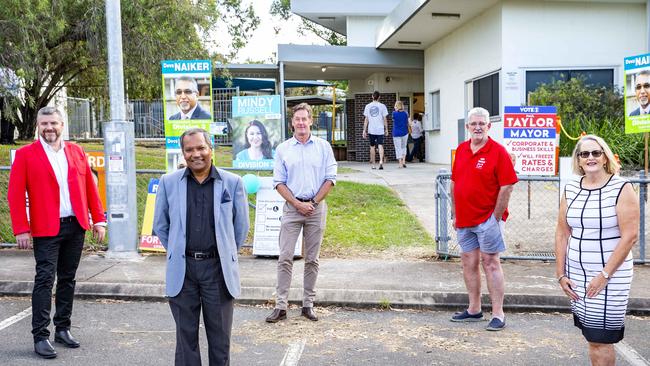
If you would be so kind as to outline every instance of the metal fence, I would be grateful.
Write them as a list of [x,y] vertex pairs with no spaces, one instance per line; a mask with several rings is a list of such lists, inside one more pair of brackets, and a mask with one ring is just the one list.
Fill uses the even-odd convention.
[[87,99],[68,97],[66,99],[67,106],[66,110],[68,117],[68,131],[70,138],[74,139],[94,137],[93,124],[91,114],[91,102]]
[[[510,215],[505,226],[506,251],[502,255],[503,259],[515,259],[554,260],[555,232],[559,207],[560,193],[560,182],[558,177],[519,176],[519,182],[515,186],[510,199],[508,208]],[[460,250],[451,217],[450,182],[451,174],[443,168],[435,179],[436,191],[435,195],[436,215],[436,233],[437,251],[439,255],[450,256],[460,256]],[[650,228],[650,212],[646,211],[647,199],[647,188],[650,179],[641,172],[638,176],[626,177],[639,195],[641,219],[638,242],[633,249],[633,254],[636,263],[646,263],[646,233]]]

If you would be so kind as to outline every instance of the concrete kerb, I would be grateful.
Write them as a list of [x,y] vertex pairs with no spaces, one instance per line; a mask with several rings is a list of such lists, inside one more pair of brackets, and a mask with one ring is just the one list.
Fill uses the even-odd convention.
[[[461,309],[467,305],[467,294],[454,292],[412,291],[385,291],[349,289],[318,289],[316,304],[320,306],[339,306],[353,308],[382,308],[387,307],[405,309],[425,309],[429,310],[454,308]],[[98,298],[128,300],[155,301],[166,301],[163,284],[131,284],[86,282],[77,284],[75,296],[79,298]],[[523,294],[506,295],[504,309],[514,311],[558,311],[565,312],[569,310],[570,306],[566,297],[560,295],[554,296]],[[242,287],[242,297],[237,299],[237,303],[257,305],[273,303],[275,288],[269,287]],[[7,296],[31,296],[33,281],[0,281],[0,295]],[[629,312],[637,314],[650,314],[650,298],[630,298],[628,308]],[[302,289],[292,288],[290,292],[290,304],[300,304]],[[488,295],[484,295],[482,299],[485,310],[489,310],[490,303]]]

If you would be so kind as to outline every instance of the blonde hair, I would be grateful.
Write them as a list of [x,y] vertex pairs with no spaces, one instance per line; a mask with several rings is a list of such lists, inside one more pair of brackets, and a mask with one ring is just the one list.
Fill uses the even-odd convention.
[[394,107],[397,110],[402,110],[404,109],[403,102],[399,100],[395,102]]
[[604,166],[605,171],[609,174],[616,174],[621,168],[616,159],[612,151],[605,141],[601,137],[594,135],[584,135],[578,142],[575,147],[573,151],[572,158],[572,169],[574,174],[579,175],[585,175],[584,170],[580,167],[579,163],[580,159],[578,155],[581,151],[581,146],[584,141],[593,141],[597,143],[602,149],[607,160]]

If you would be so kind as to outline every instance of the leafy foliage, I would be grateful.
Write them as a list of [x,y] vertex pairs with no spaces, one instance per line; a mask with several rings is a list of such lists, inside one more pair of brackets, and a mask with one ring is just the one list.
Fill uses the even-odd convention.
[[[23,82],[23,98],[16,98],[22,118],[13,122],[18,128],[22,140],[33,135],[36,111],[46,105],[63,87],[69,87],[69,94],[87,97],[106,97],[108,93],[105,10],[105,0],[6,0],[0,10],[0,68],[13,69]],[[233,41],[233,49],[238,50],[259,22],[250,6],[242,11],[241,0],[133,0],[121,2],[121,13],[125,83],[131,98],[152,98],[160,95],[160,61],[166,59],[205,59],[211,57],[201,41],[206,35],[215,32],[220,22],[229,22],[227,27]]]
[[[583,132],[600,136],[606,141],[615,154],[619,155],[620,162],[626,170],[640,168],[643,164],[643,154],[644,146],[642,134],[625,134],[624,111],[624,99],[621,91],[616,88],[596,87],[587,85],[584,79],[576,78],[567,81],[556,81],[550,84],[544,84],[529,95],[529,101],[531,105],[543,105],[556,106],[563,126],[570,137],[578,137]],[[577,141],[568,138],[563,134],[560,139],[560,156],[570,156]]]
[[[307,33],[313,34],[327,42],[331,45],[340,45],[342,46],[347,44],[347,38],[343,35],[304,18],[302,18],[302,23],[298,29],[298,32],[303,35]],[[273,0],[270,10],[270,14],[280,18],[286,20],[293,16],[290,10],[290,0]],[[281,30],[276,29],[276,33]]]

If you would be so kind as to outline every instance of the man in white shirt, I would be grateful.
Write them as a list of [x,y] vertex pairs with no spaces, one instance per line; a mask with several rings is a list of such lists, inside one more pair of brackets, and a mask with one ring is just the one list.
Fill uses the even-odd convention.
[[199,95],[198,90],[198,84],[194,78],[186,76],[181,76],[176,80],[174,93],[175,93],[177,105],[180,111],[177,113],[169,117],[169,120],[185,120],[189,119],[194,120],[212,120],[210,112],[201,107],[198,99]]
[[384,136],[388,136],[388,125],[387,118],[388,112],[386,106],[378,101],[380,96],[379,91],[373,91],[373,101],[365,106],[364,113],[364,117],[363,138],[369,138],[370,148],[370,160],[371,168],[375,170],[375,146],[378,146],[379,156],[379,169],[383,170],[384,154],[383,146],[384,142]]
[[[11,170],[7,195],[13,231],[19,249],[33,248],[36,265],[34,285],[32,295],[32,331],[35,353],[44,358],[55,358],[57,353],[49,341],[50,333],[49,329],[52,292],[55,276],[57,281],[55,302],[56,310],[53,319],[55,327],[55,342],[70,348],[78,348],[81,344],[70,333],[76,273],[81,257],[86,230],[92,230],[94,238],[100,242],[104,240],[106,220],[96,184],[85,154],[81,146],[63,141],[61,136],[64,124],[61,112],[52,107],[45,107],[38,111],[36,120],[39,139],[33,143],[20,148],[17,152]],[[26,204],[25,194],[29,197],[29,208]],[[88,220],[91,213],[92,223]]]

